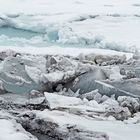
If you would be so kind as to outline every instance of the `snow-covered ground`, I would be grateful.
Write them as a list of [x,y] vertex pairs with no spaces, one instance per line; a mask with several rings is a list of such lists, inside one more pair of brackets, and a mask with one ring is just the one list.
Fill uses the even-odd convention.
[[4,119],[0,119],[0,125],[1,123],[0,130],[0,139],[3,140],[20,140],[18,139],[23,140],[37,140],[37,138],[36,138],[29,133],[24,130],[20,124],[16,123],[17,122],[13,120],[13,121],[8,120]]

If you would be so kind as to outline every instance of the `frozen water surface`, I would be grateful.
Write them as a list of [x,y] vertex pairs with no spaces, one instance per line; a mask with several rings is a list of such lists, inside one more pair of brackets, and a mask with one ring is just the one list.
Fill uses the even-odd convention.
[[[71,47],[102,48],[120,51],[125,51],[134,52],[134,50],[140,46],[140,42],[139,38],[140,34],[140,30],[139,26],[140,22],[140,14],[139,1],[126,0],[118,1],[114,0],[102,1],[94,0],[96,1],[86,0],[88,1],[82,0],[78,1],[74,0],[70,1],[59,0],[59,2],[55,0],[41,0],[31,1],[23,0],[25,1],[15,0],[12,1],[8,0],[3,1],[5,2],[0,2],[2,6],[0,10],[1,14],[0,21],[1,28],[0,29],[0,41],[1,49],[3,45],[16,46],[32,46],[45,47],[58,45],[57,46]],[[10,27],[11,28],[6,28],[2,26]],[[28,6],[32,4],[32,8]],[[39,38],[31,39],[35,37]]]
[[20,38],[31,39],[32,37],[39,36],[43,36],[41,35],[43,34],[32,31],[22,29],[18,29],[9,27],[1,27],[0,30],[0,35],[2,35],[6,36],[10,38]]

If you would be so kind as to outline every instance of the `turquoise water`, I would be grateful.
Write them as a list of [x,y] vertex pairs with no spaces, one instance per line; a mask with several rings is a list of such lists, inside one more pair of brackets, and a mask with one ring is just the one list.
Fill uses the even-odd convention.
[[11,38],[15,38],[16,37],[17,38],[21,38],[30,39],[36,36],[43,36],[43,33],[36,32],[22,29],[7,27],[1,27],[0,30],[0,36],[3,35],[4,35]]
[[[59,39],[58,31],[56,30],[49,30],[49,28],[47,32],[37,32],[29,30],[21,29],[10,27],[0,27],[0,45],[3,46],[18,46],[22,47],[26,46],[41,47],[47,47],[52,45],[56,45],[56,44],[61,46],[62,47],[73,47],[74,45],[75,44],[69,45],[71,44],[62,44],[57,43],[57,39],[58,41]],[[85,47],[80,45],[76,46],[74,47]],[[39,37],[39,41],[38,39]]]
[[21,46],[19,47],[26,46],[42,47],[46,47],[51,45],[55,43],[57,43],[55,42],[59,39],[58,32],[59,31],[49,31],[49,29],[46,33],[45,31],[39,32],[30,30],[22,29],[11,27],[3,26],[5,27],[0,27],[0,45],[3,46]]
[[135,50],[131,48],[129,50],[128,48],[118,44],[114,43],[102,43],[102,39],[98,38],[86,38],[75,36],[76,38],[76,43],[75,41],[71,41],[71,38],[69,43],[69,37],[67,38],[66,36],[66,40],[67,40],[65,43],[65,36],[64,39],[59,36],[59,29],[54,29],[51,27],[49,27],[43,30],[37,31],[33,31],[31,28],[30,30],[26,29],[19,28],[17,27],[3,26],[1,27],[0,28],[0,46],[9,46],[26,47],[30,46],[35,47],[48,47],[56,45],[59,46],[63,47],[80,48],[96,48],[113,50],[117,51],[130,52],[134,52]]

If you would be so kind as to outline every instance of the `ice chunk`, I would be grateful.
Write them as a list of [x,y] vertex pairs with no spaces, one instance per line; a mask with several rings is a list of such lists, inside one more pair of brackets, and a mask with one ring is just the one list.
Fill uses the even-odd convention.
[[68,97],[64,96],[51,93],[48,93],[46,92],[44,93],[50,109],[64,108],[67,107],[77,105],[82,104],[82,100],[79,98],[72,97]]
[[[75,92],[79,89],[80,89],[79,93],[82,94],[84,94],[92,91],[98,89],[100,94],[110,96],[115,94],[116,97],[121,96],[128,96],[137,97],[136,95],[131,93],[130,91],[130,93],[123,90],[121,90],[110,84],[107,84],[107,80],[102,80],[102,76],[104,78],[103,76],[99,74],[99,75],[98,77],[98,73],[96,77],[96,72],[93,71],[82,75],[78,77],[80,79],[75,83],[74,81],[68,84],[68,86],[66,83],[66,87],[71,89]],[[105,73],[100,73],[102,74],[103,74]]]
[[51,72],[53,73],[44,74],[45,77],[48,81],[54,83],[52,82],[56,83],[63,80],[64,74],[64,72]]
[[126,79],[122,80],[124,79],[120,80],[112,81],[109,80],[105,82],[107,83],[121,90],[122,90],[132,93],[133,95],[137,95],[134,97],[140,97],[140,82],[139,78],[134,78],[130,79]]
[[37,84],[39,84],[41,82],[42,72],[41,70],[36,67],[33,67],[25,65],[25,69],[29,77]]
[[[33,62],[36,61],[35,57],[30,60],[25,55],[23,56],[8,56],[2,63],[2,65],[0,73],[0,78],[3,83],[4,88],[9,92],[16,93],[27,93],[31,91],[33,89],[40,89],[40,85],[37,83],[35,82],[38,82],[41,76],[39,77],[37,77],[37,72],[36,72],[38,69],[37,63]],[[42,66],[42,64],[41,63],[40,66],[40,70]],[[36,65],[36,67],[34,66]]]

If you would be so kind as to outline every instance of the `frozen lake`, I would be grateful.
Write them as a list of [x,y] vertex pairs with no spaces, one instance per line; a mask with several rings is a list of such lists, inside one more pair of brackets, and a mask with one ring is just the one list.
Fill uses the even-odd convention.
[[[139,29],[140,21],[140,2],[137,0],[124,0],[120,1],[112,0],[105,1],[91,0],[81,0],[79,1],[75,0],[67,1],[63,0],[59,0],[59,2],[55,0],[37,0],[33,1],[23,0],[25,1],[17,0],[9,1],[11,0],[5,0],[4,2],[0,2],[1,7],[0,10],[1,13],[0,18],[0,44],[1,48],[7,46],[30,47],[28,46],[36,47],[61,46],[65,47],[96,48],[108,49],[120,51],[134,52],[136,48],[139,48],[140,44],[139,35],[140,37],[140,27]],[[32,4],[32,8],[28,6]]]

